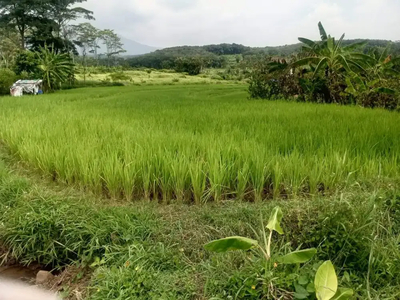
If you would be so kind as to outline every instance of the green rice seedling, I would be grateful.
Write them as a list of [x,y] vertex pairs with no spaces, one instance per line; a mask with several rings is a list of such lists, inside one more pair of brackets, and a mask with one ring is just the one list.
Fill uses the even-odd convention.
[[[372,186],[388,183],[396,184],[400,177],[400,115],[394,112],[330,105],[319,105],[278,101],[248,101],[245,87],[240,85],[186,85],[182,77],[182,82],[173,86],[130,86],[111,88],[92,88],[65,91],[39,97],[24,97],[16,100],[8,97],[0,98],[0,139],[14,156],[53,180],[75,185],[110,197],[129,200],[148,199],[185,202],[217,201],[238,198],[259,202],[267,199],[303,195],[332,194],[358,185]],[[150,76],[161,75],[153,71]]]

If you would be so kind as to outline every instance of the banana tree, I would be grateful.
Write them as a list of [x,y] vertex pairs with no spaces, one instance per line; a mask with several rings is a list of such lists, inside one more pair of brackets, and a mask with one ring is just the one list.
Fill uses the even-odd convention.
[[[280,235],[285,234],[280,224],[283,217],[280,207],[276,207],[272,212],[268,223],[266,227],[264,227],[262,219],[261,220],[262,237],[260,241],[238,236],[235,236],[213,241],[205,245],[204,248],[209,251],[214,252],[221,253],[230,251],[243,250],[245,251],[253,249],[258,249],[267,262],[274,258],[276,262],[284,264],[300,264],[308,262],[309,260],[313,258],[317,251],[315,248],[295,251],[283,256],[276,256],[271,253],[272,239],[274,232],[278,233]],[[266,234],[266,228],[270,232]]]
[[45,88],[48,90],[54,90],[63,83],[66,82],[73,77],[74,69],[74,65],[69,55],[70,54],[59,54],[54,51],[54,49],[50,49],[46,44],[45,47],[41,48],[37,55],[38,59],[38,66],[42,73]]
[[308,67],[314,70],[314,76],[323,71],[325,72],[325,76],[328,77],[334,74],[339,74],[343,70],[349,73],[357,72],[355,73],[365,72],[364,61],[369,57],[361,53],[355,53],[352,51],[366,42],[355,43],[347,46],[343,46],[343,42],[345,35],[344,33],[337,42],[334,37],[327,34],[321,22],[318,25],[321,37],[321,41],[317,42],[304,38],[299,37],[299,41],[303,43],[303,51],[308,54],[308,56],[294,62],[292,67]]
[[400,63],[400,57],[395,58],[389,53],[390,47],[391,49],[391,44],[389,43],[386,48],[382,51],[375,49],[371,52],[366,61],[368,67],[367,72],[368,70],[368,76],[372,79],[377,79],[381,82],[387,78],[400,78],[400,72],[396,68]]

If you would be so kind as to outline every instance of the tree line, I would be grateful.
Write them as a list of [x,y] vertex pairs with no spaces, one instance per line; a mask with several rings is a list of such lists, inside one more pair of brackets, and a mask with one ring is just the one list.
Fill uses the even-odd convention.
[[[115,56],[125,52],[121,39],[112,29],[99,30],[88,22],[95,19],[93,12],[78,5],[88,0],[0,0],[0,78],[4,91],[11,80],[4,82],[8,77],[13,80],[17,77],[26,79],[33,78],[43,78],[45,82],[45,87],[50,90],[55,89],[62,83],[74,79],[75,65],[76,61],[82,63],[85,71],[87,55],[92,55],[98,59],[104,59],[108,65],[113,65]],[[83,19],[87,19],[85,23],[74,25],[70,23]],[[105,53],[100,53],[101,45],[105,48]],[[80,55],[81,59],[76,59]],[[15,73],[13,77],[11,72]]]
[[339,40],[327,34],[323,25],[318,23],[321,41],[313,41],[309,39],[300,37],[301,49],[299,53],[284,58],[270,57],[262,58],[253,63],[250,79],[249,93],[252,98],[277,99],[284,98],[290,100],[322,103],[357,104],[366,107],[380,107],[390,109],[400,109],[400,56],[394,54],[398,48],[394,47],[392,43],[380,44],[375,47],[368,45],[368,41],[359,41],[352,43],[345,42],[343,33]]

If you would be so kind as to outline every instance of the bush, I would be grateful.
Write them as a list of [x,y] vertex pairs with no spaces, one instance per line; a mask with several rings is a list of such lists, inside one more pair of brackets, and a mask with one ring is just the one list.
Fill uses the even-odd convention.
[[268,79],[264,78],[264,75],[254,73],[256,74],[253,74],[250,80],[249,91],[251,99],[252,98],[271,99],[274,97],[278,97],[280,94],[280,88],[277,80],[275,79]]
[[377,91],[370,91],[360,94],[360,95],[357,99],[357,104],[358,104],[364,107],[373,108],[379,107],[380,108],[384,108],[388,109],[393,110],[399,107],[400,105],[399,95],[393,94],[381,93]]
[[183,72],[187,73],[192,76],[200,74],[201,71],[203,67],[203,59],[200,57],[180,57],[175,60],[175,66],[176,64],[175,70],[178,72]]
[[[122,81],[128,81],[132,79],[131,77],[127,75],[123,72],[122,71],[120,72],[111,73],[108,77],[111,81],[115,82]],[[149,74],[150,74],[151,73],[151,69]]]
[[12,71],[8,69],[0,69],[0,93],[1,95],[5,95],[10,94],[10,88],[14,83],[16,80],[16,74]]
[[41,73],[38,67],[38,58],[33,51],[22,51],[17,55],[15,63],[15,70],[14,70],[17,75],[19,75],[25,72],[25,74],[30,74],[31,79],[32,78],[42,78]]

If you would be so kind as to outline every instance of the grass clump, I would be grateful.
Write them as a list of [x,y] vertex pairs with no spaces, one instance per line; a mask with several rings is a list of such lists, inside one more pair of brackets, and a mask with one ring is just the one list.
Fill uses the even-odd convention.
[[[74,263],[88,266],[93,274],[89,289],[88,299],[209,299],[213,298],[260,299],[273,299],[292,296],[299,282],[311,281],[322,261],[329,259],[333,261],[342,286],[354,289],[358,298],[365,299],[370,295],[374,299],[397,299],[400,282],[396,274],[400,265],[399,254],[400,230],[397,220],[399,209],[399,193],[397,188],[378,190],[372,195],[369,191],[336,195],[329,197],[317,197],[312,201],[304,199],[260,203],[230,202],[200,206],[171,205],[163,206],[142,203],[133,205],[108,205],[61,194],[54,195],[31,182],[10,173],[0,165],[0,210],[5,213],[0,216],[0,242],[8,251],[8,256],[26,264],[37,262],[56,267],[62,267]],[[204,250],[203,245],[213,240],[229,236],[245,236],[256,239],[260,222],[260,214],[267,217],[278,203],[282,208],[284,216],[282,226],[287,235],[274,238],[272,252],[282,255],[299,248],[316,247],[318,251],[313,260],[299,268],[273,264],[265,265],[263,257],[256,252],[237,252],[226,254],[213,254]]]
[[96,257],[102,257],[110,245],[125,245],[138,240],[143,241],[149,238],[157,226],[157,221],[150,211],[117,207],[101,207],[89,201],[83,201],[73,198],[50,196],[41,196],[35,193],[30,194],[30,186],[26,180],[7,175],[7,180],[0,181],[0,208],[2,212],[0,219],[0,240],[2,245],[10,251],[6,254],[24,264],[28,265],[34,262],[47,266],[62,267],[78,260],[90,262]]

